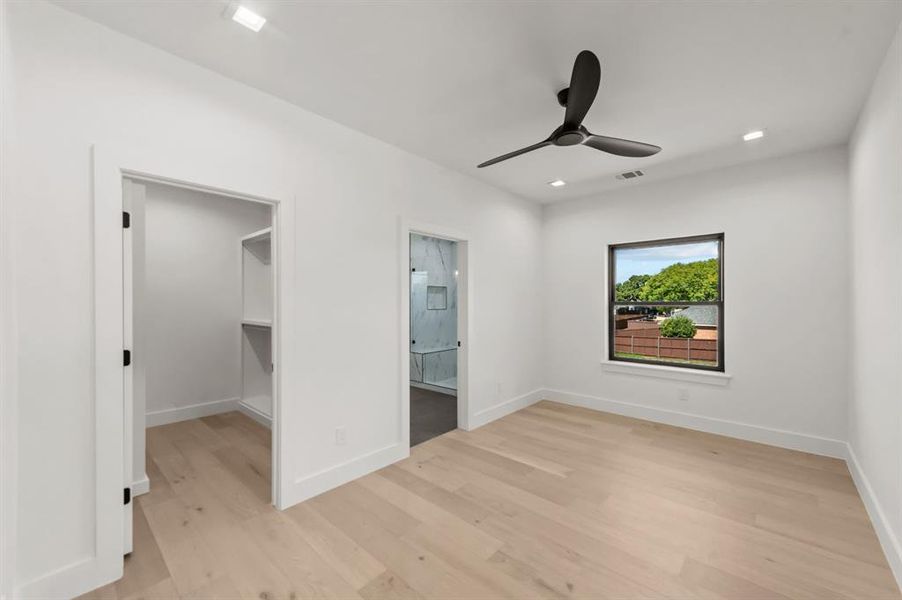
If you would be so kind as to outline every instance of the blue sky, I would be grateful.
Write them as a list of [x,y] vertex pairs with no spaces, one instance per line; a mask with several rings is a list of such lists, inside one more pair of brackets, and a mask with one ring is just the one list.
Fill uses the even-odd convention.
[[616,283],[621,283],[633,275],[642,274],[652,275],[673,264],[680,262],[685,263],[699,261],[717,257],[718,243],[714,241],[697,243],[615,250],[615,267]]

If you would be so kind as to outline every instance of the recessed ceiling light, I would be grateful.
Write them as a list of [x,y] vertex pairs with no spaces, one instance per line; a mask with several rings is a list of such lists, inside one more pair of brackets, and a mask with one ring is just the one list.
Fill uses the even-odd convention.
[[549,185],[553,187],[561,187],[566,185],[566,182],[562,180],[558,179],[553,181],[549,182]]
[[232,17],[234,21],[250,29],[255,32],[259,32],[265,23],[267,19],[242,6],[239,5]]
[[743,141],[750,141],[764,137],[764,131],[760,130],[755,130],[757,131],[752,131],[743,135]]

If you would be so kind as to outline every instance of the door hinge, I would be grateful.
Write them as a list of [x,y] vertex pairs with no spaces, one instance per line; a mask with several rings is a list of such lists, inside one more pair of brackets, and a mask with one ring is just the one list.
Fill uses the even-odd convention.
[[124,350],[123,358],[123,362],[124,366],[129,366],[131,363],[131,351],[129,350]]
[[129,487],[125,487],[127,488],[124,488],[124,505],[126,505],[130,504],[131,500],[131,491]]
[[130,213],[125,211],[124,210],[122,214],[123,222],[123,228],[130,228]]

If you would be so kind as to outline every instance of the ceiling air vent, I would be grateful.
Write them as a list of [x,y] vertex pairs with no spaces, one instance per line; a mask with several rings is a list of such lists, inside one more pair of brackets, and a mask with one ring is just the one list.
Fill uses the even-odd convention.
[[639,177],[644,176],[644,173],[640,170],[635,170],[637,171],[625,172],[617,175],[616,178],[622,180],[632,179]]

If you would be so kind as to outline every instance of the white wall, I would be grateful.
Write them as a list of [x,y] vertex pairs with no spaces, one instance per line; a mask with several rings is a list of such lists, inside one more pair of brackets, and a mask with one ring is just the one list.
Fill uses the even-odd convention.
[[177,410],[193,405],[235,400],[241,397],[241,343],[242,295],[240,238],[270,225],[270,209],[267,205],[223,197],[157,184],[146,184],[145,223],[146,244],[145,285],[146,408],[149,425],[182,419],[186,411]]
[[902,398],[902,242],[902,32],[900,28],[881,68],[850,144],[852,303],[852,391],[849,409],[849,442],[862,479],[858,486],[866,502],[873,501],[868,507],[898,581],[902,582]]
[[[618,407],[630,413],[782,444],[835,449],[845,437],[848,350],[847,171],[845,149],[837,148],[784,157],[661,182],[635,186],[587,200],[547,207],[545,214],[544,245],[544,347],[545,381],[552,392],[549,396],[610,410],[619,409],[609,401],[635,405]],[[725,367],[732,379],[726,388],[603,371],[600,362],[605,356],[606,244],[724,232]],[[828,439],[827,441],[763,431],[757,427]],[[690,400],[678,401],[678,389],[688,389]],[[742,428],[711,419],[742,423]]]
[[[476,412],[541,388],[539,269],[541,214],[536,206],[159,51],[41,1],[10,4],[13,80],[3,91],[15,93],[18,134],[15,145],[18,176],[8,197],[16,218],[16,279],[18,379],[18,562],[16,579],[26,593],[57,581],[55,572],[91,555],[94,528],[92,350],[93,324],[91,143],[163,148],[175,158],[204,172],[227,170],[295,192],[295,271],[296,305],[288,306],[299,343],[284,371],[294,378],[295,395],[285,400],[294,419],[283,424],[292,444],[288,476],[305,489],[337,483],[382,459],[384,449],[397,449],[401,440],[400,218],[433,224],[468,233],[471,272],[470,407]],[[348,444],[335,446],[334,429],[345,425]],[[348,373],[348,352],[364,358]]]
[[16,533],[16,490],[14,485],[17,467],[17,418],[16,387],[17,372],[16,347],[11,341],[15,339],[17,330],[14,282],[15,278],[13,217],[15,211],[10,199],[15,170],[12,158],[14,143],[14,86],[12,52],[10,41],[11,25],[8,18],[8,3],[0,1],[0,599],[11,596],[16,572],[15,555]]

